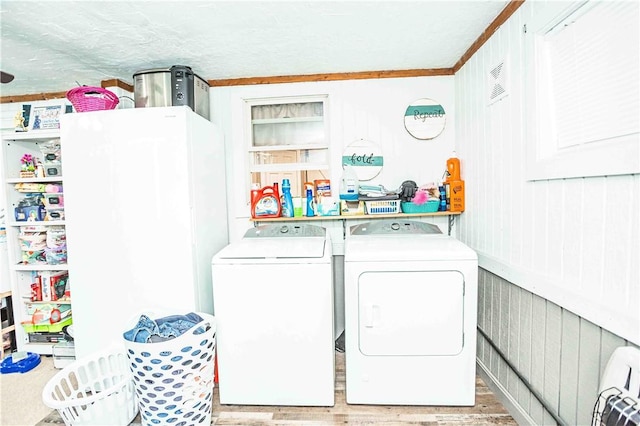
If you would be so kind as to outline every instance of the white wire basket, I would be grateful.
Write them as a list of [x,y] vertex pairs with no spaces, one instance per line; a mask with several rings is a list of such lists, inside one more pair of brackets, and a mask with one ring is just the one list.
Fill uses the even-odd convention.
[[598,399],[595,405],[592,417],[592,426],[635,426],[640,425],[640,349],[631,346],[617,347],[610,357],[602,377]]
[[102,352],[77,360],[58,372],[45,386],[42,393],[43,402],[49,407],[57,410],[66,425],[100,425],[127,426],[136,417],[139,411],[133,383],[132,375],[126,354],[119,352]]
[[400,200],[394,200],[365,201],[366,214],[372,215],[379,214],[396,214],[400,212]]

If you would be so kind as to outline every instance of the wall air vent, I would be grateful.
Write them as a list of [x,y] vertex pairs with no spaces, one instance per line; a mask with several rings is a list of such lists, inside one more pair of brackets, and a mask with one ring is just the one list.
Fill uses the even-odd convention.
[[488,106],[494,103],[508,95],[507,84],[507,70],[506,61],[503,60],[488,73],[488,84],[487,86],[489,90],[488,97]]

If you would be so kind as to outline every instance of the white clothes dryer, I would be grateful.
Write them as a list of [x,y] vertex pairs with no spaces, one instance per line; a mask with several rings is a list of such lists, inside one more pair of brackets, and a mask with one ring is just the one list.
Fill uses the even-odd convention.
[[437,226],[421,222],[394,219],[376,221],[352,226],[345,242],[345,316],[346,402],[352,404],[429,405],[475,405],[475,374],[477,306],[477,255],[472,249],[454,238],[443,234]]
[[217,326],[218,387],[221,404],[313,406],[334,406],[335,374],[332,246],[329,235],[323,227],[311,225],[274,224],[259,226],[248,230],[240,241],[232,243],[217,253],[212,260],[212,271],[214,310]]

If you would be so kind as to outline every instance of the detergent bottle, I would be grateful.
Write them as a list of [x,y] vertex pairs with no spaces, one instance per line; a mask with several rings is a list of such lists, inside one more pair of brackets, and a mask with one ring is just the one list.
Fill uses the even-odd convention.
[[358,177],[352,165],[345,164],[343,173],[341,178],[340,191],[339,197],[341,200],[356,201],[358,200],[359,192],[359,182]]
[[291,189],[290,180],[285,178],[282,182],[281,211],[282,217],[294,217],[294,213],[293,202],[290,190]]
[[447,203],[449,211],[456,212],[461,212],[465,210],[465,182],[461,178],[460,161],[457,157],[455,151],[453,154],[447,161],[447,168],[445,182],[448,201]]
[[252,202],[251,212],[252,218],[259,218],[280,217],[281,211],[281,205],[277,190],[273,187],[263,187],[257,191],[255,198]]
[[315,216],[314,203],[315,205],[314,199],[313,192],[311,189],[307,189],[306,192],[306,215],[307,217],[311,217]]
[[445,182],[456,181],[461,180],[460,173],[460,162],[457,156],[455,150],[447,161],[446,163],[447,167],[447,170]]

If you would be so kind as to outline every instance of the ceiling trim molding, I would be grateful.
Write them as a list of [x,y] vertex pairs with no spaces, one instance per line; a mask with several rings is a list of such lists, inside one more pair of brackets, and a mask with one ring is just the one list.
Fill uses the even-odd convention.
[[510,1],[496,18],[462,56],[454,66],[453,69],[455,75],[462,67],[480,48],[515,12],[526,0],[510,0]]
[[[64,92],[56,92],[35,94],[4,96],[0,97],[0,104],[5,103],[15,103],[40,101],[66,98],[66,91]],[[118,79],[109,79],[101,81],[100,87],[105,88],[116,87],[133,93],[133,85]]]
[[65,98],[67,91],[63,92],[55,92],[35,94],[4,96],[0,97],[0,103],[13,103],[28,102],[48,100]]
[[[213,87],[249,85],[257,85],[287,83],[367,79],[398,78],[414,77],[455,75],[462,67],[480,48],[513,14],[526,0],[511,0],[496,18],[462,56],[452,68],[378,71],[318,74],[262,77],[255,77],[228,79],[208,80],[209,85]],[[7,96],[0,97],[0,103],[9,103],[26,102],[42,100],[58,99],[66,97],[66,92],[55,92],[38,94]],[[133,93],[133,86],[118,79],[110,79],[101,81],[101,88],[118,87]]]
[[228,86],[289,83],[350,80],[365,79],[397,78],[454,75],[453,68],[443,68],[441,69],[416,69],[408,70],[374,71],[338,73],[282,76],[260,77],[237,78],[233,79],[207,80],[211,87]]
[[108,79],[110,80],[105,80],[101,81],[101,87],[105,89],[109,88],[110,87],[116,87],[131,92],[132,94],[134,90],[134,86],[121,80],[117,79]]

